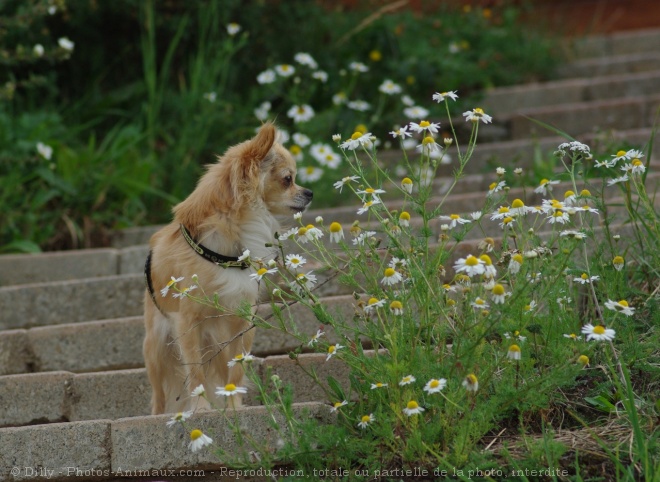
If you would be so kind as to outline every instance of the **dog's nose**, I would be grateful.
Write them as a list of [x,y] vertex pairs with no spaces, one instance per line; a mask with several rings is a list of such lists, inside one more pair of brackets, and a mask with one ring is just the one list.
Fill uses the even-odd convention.
[[312,191],[308,189],[304,189],[303,192],[303,194],[307,200],[311,202],[311,201],[313,198],[313,193]]

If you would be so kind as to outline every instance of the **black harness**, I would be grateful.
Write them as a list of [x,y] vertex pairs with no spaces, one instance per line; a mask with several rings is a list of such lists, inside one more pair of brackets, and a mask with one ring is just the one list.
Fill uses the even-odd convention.
[[[180,228],[182,235],[192,249],[199,255],[208,261],[213,263],[222,268],[239,268],[242,270],[249,268],[249,264],[244,261],[239,261],[239,257],[226,256],[215,252],[202,245],[192,238],[191,234],[185,226],[181,223]],[[152,251],[150,250],[146,259],[144,272],[146,287],[155,306],[162,312],[157,302],[151,274],[151,269]]]

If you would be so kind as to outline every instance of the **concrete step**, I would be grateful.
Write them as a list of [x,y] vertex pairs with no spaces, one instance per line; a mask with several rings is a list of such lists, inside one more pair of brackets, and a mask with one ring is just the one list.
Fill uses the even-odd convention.
[[[135,417],[116,420],[99,419],[86,421],[0,429],[0,481],[51,480],[57,481],[72,480],[110,480],[125,477],[128,471],[136,471],[131,475],[151,474],[159,470],[160,480],[170,480],[182,470],[184,476],[187,470],[194,469],[210,475],[223,469],[214,448],[193,453],[188,449],[189,433],[180,426],[168,428],[169,415]],[[264,407],[246,407],[229,413],[219,412],[200,412],[188,420],[188,427],[200,429],[214,439],[228,453],[238,457],[241,448],[231,425],[241,426],[241,437],[254,439],[275,448],[288,426],[280,412],[273,413]],[[294,417],[315,419],[322,424],[333,424],[336,418],[329,405],[320,403],[294,403],[292,409]]]
[[613,75],[590,78],[580,78],[497,88],[487,91],[482,102],[482,108],[493,117],[497,117],[513,114],[522,110],[600,100],[653,96],[660,94],[660,68],[654,71],[637,73],[627,73],[623,72]]
[[[62,371],[0,376],[0,394],[12,394],[0,396],[0,427],[5,427],[100,419],[114,420],[127,417],[150,415],[151,388],[145,368],[127,370],[117,370],[78,374]],[[252,367],[255,373],[266,385],[270,385],[270,376],[277,375],[285,385],[290,384],[297,402],[308,402],[317,401],[327,403],[335,401],[328,399],[326,379],[331,376],[348,390],[348,370],[345,364],[335,359],[326,360],[326,355],[322,353],[299,354],[295,361],[287,355],[275,356],[255,360]],[[261,404],[257,391],[249,387],[243,404],[252,406]],[[315,371],[323,385],[319,386],[303,371]],[[187,398],[192,389],[182,388],[182,396]],[[214,391],[216,386],[207,388]]]
[[561,78],[567,79],[572,78],[597,78],[602,76],[617,75],[627,73],[638,73],[656,70],[660,70],[660,55],[656,52],[648,53],[637,53],[603,57],[590,58],[578,60],[559,66],[556,73]]
[[647,53],[657,53],[657,46],[660,45],[660,29],[646,29],[642,30],[636,30],[617,32],[609,34],[596,35],[575,39],[569,48],[575,58],[594,58]]

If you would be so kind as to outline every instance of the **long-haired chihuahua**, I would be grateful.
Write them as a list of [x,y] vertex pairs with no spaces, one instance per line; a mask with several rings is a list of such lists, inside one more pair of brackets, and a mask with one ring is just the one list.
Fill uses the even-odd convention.
[[[243,383],[244,371],[241,363],[228,365],[235,357],[251,350],[255,330],[246,330],[250,325],[249,321],[230,313],[246,302],[255,307],[259,296],[259,285],[251,275],[255,270],[239,257],[248,249],[253,259],[272,260],[275,255],[270,245],[279,226],[277,217],[304,211],[312,201],[312,192],[295,184],[296,163],[287,149],[277,142],[277,130],[273,124],[265,123],[254,138],[229,148],[217,163],[210,165],[191,195],[175,207],[173,221],[153,235],[145,270],[147,285],[144,307],[146,331],[143,349],[147,372],[153,389],[152,414],[172,413],[190,409],[209,409],[208,399],[222,404],[214,395],[215,388],[233,384],[238,387]],[[189,298],[183,291],[195,282],[210,298],[216,297],[225,314],[219,314],[217,309]],[[191,397],[191,390],[202,385],[207,397]],[[229,397],[233,406],[241,406],[240,395]],[[181,277],[177,290],[169,289]]]

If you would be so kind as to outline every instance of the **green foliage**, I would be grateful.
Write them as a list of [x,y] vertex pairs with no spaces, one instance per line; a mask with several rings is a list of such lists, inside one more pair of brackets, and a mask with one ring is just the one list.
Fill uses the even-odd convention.
[[[543,37],[518,22],[516,8],[458,10],[442,6],[428,10],[347,8],[299,0],[291,2],[238,1],[162,2],[154,0],[121,0],[109,2],[68,2],[64,0],[9,0],[0,5],[2,40],[0,44],[0,109],[3,188],[1,210],[13,212],[0,228],[0,243],[4,250],[90,246],[107,243],[105,232],[125,225],[168,220],[171,205],[191,192],[204,166],[227,147],[250,136],[259,123],[254,110],[267,100],[271,106],[268,115],[285,128],[308,135],[313,142],[327,142],[332,132],[352,132],[360,123],[381,137],[404,119],[402,93],[413,99],[427,99],[439,86],[464,85],[466,94],[479,88],[548,74],[553,64],[550,45]],[[259,73],[284,62],[296,65],[298,75],[263,86],[253,81]],[[316,201],[329,205],[338,202],[331,189],[309,174],[306,182],[313,185]],[[310,122],[294,124],[286,114],[292,105],[310,104],[316,113]],[[298,52],[309,52],[328,77],[326,82],[313,77],[315,70],[293,60]],[[347,100],[367,102],[372,108],[364,112],[331,101],[341,91]],[[305,152],[300,170],[332,169]],[[386,95],[377,89],[386,78],[402,87],[401,95]],[[37,142],[54,149],[50,159],[38,158]],[[350,62],[361,62],[369,71],[358,74],[349,69]],[[225,27],[235,21],[241,31],[230,33]]]

